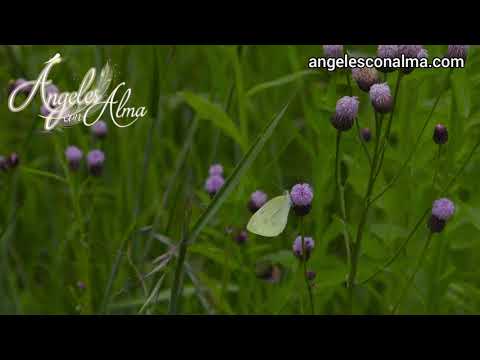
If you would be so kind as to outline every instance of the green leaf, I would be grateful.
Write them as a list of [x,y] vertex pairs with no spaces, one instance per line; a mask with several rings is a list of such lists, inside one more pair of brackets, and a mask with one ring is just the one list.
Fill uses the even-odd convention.
[[240,145],[244,151],[247,149],[247,142],[233,121],[224,110],[217,105],[212,103],[206,99],[190,92],[182,92],[181,94],[187,103],[197,112],[199,119],[209,120],[216,126]]
[[316,74],[316,72],[311,70],[302,70],[304,71],[299,71],[292,74],[287,75],[271,81],[264,82],[254,86],[249,90],[247,91],[246,96],[250,97],[262,91],[267,89],[276,87],[287,84],[308,75]]

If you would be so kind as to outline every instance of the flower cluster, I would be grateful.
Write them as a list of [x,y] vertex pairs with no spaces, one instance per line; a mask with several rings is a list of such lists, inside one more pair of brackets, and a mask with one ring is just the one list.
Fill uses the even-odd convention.
[[[90,151],[87,155],[87,168],[90,174],[94,176],[100,176],[103,171],[105,159],[105,155],[104,152],[98,149],[95,149]],[[77,171],[80,167],[81,161],[83,157],[83,153],[78,147],[74,146],[69,146],[65,151],[65,155],[69,168],[73,171]]]
[[215,164],[210,167],[209,172],[209,176],[205,182],[205,189],[210,196],[213,197],[221,188],[224,185],[225,181],[223,177],[223,169],[222,165],[218,164]]

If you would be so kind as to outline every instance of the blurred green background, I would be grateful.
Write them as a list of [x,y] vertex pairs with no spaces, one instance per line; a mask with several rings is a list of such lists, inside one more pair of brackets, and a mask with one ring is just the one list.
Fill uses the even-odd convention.
[[[334,174],[335,130],[329,122],[338,98],[350,94],[346,71],[307,70],[308,58],[323,55],[322,46],[3,46],[0,50],[0,155],[18,152],[21,166],[11,171],[0,172],[0,314],[82,314],[103,313],[126,314],[166,314],[175,265],[170,246],[179,242],[183,228],[198,218],[211,200],[203,188],[211,163],[222,163],[227,178],[261,131],[297,91],[293,102],[255,161],[195,243],[188,248],[180,312],[190,314],[308,314],[305,285],[299,278],[299,263],[290,250],[298,231],[298,219],[291,214],[286,231],[276,238],[262,238],[249,234],[245,245],[235,243],[236,230],[244,228],[250,216],[246,206],[250,194],[260,188],[273,198],[300,181],[312,184],[315,193],[312,211],[305,219],[306,235],[313,236],[317,245],[307,266],[317,273],[312,289],[317,314],[345,314],[348,310],[345,282],[347,270]],[[433,199],[435,189],[432,185],[437,148],[431,139],[435,123],[444,123],[449,129],[449,143],[445,144],[436,189],[446,186],[480,136],[480,54],[471,46],[465,69],[454,69],[415,155],[395,185],[371,210],[367,222],[359,268],[360,281],[393,255]],[[476,154],[447,194],[455,203],[458,211],[442,233],[434,237],[425,262],[401,306],[400,313],[428,313],[469,314],[480,312],[480,275],[477,265],[480,260],[480,194],[478,190],[480,156]],[[124,81],[132,90],[131,105],[148,107],[148,115],[129,128],[117,128],[108,118],[108,136],[102,141],[93,139],[88,128],[82,125],[50,133],[42,132],[43,122],[38,116],[41,103],[38,97],[24,112],[11,113],[7,106],[7,86],[12,78],[36,79],[45,62],[58,51],[65,61],[53,68],[50,79],[63,91],[76,91],[86,71],[93,66],[100,69],[108,60],[114,69],[114,84]],[[447,77],[449,69],[417,69],[402,80],[392,127],[392,135],[374,194],[390,181],[407,157]],[[399,258],[374,280],[355,289],[355,314],[389,314],[416,263],[428,231],[423,223]],[[342,174],[345,184],[348,227],[355,231],[360,215],[369,169],[355,127],[343,136]],[[83,163],[82,170],[73,174],[65,168],[64,149],[72,143],[86,152],[97,147],[106,154],[104,174],[98,178],[89,177]],[[353,92],[360,100],[360,126],[374,128],[373,112],[368,97],[352,80]],[[257,278],[258,264],[275,264],[281,272],[281,280],[273,283]],[[201,116],[197,126],[194,100],[199,98],[219,111],[211,116]],[[345,46],[352,55],[375,55],[375,45]],[[448,46],[425,46],[431,57],[444,55]],[[398,72],[388,75],[388,82],[393,91]]]

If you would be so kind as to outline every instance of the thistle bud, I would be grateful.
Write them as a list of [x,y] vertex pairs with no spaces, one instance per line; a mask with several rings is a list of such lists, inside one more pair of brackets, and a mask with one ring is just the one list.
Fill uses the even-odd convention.
[[71,170],[74,171],[78,170],[83,154],[81,150],[75,146],[70,146],[65,150],[65,154],[67,161],[67,162]]
[[[387,59],[392,59],[392,60],[398,57],[398,46],[396,45],[379,45],[377,51],[377,56],[378,58]],[[384,73],[386,73],[391,72],[395,70],[394,68],[386,67],[382,68],[378,68],[378,70]]]
[[361,136],[363,140],[363,141],[368,142],[370,141],[372,136],[371,131],[369,128],[362,128],[360,132],[361,132]]
[[267,196],[263,191],[257,190],[251,194],[249,201],[247,206],[250,211],[250,212],[254,213],[260,209],[267,201],[268,197]]
[[468,49],[468,45],[448,45],[447,57],[452,58],[461,58],[465,61],[467,59]]
[[100,150],[93,150],[88,153],[87,158],[87,166],[89,171],[91,175],[96,176],[100,176],[103,171],[105,157],[104,153]]
[[209,170],[209,174],[212,175],[216,175],[223,176],[223,166],[220,164],[214,164],[210,166]]
[[441,220],[445,220],[446,221],[450,219],[453,215],[455,212],[455,206],[453,202],[447,198],[442,198],[435,201],[434,202],[432,208],[432,215]]
[[235,236],[235,241],[240,245],[241,245],[245,244],[248,238],[248,234],[247,231],[243,230],[240,230]]
[[309,281],[313,281],[314,280],[316,276],[316,272],[314,271],[307,271],[306,274],[306,276]]
[[380,81],[378,71],[374,68],[369,68],[366,67],[362,68],[352,68],[352,76],[361,90],[368,92],[371,86],[379,82]]
[[91,132],[94,137],[98,139],[103,139],[106,137],[108,130],[108,128],[106,122],[99,120],[101,121],[97,121],[94,125],[91,126]]
[[220,189],[224,184],[224,180],[222,176],[218,175],[212,175],[206,180],[205,185],[205,189],[209,194],[209,195],[213,197]]
[[353,125],[355,119],[358,113],[359,101],[357,97],[344,96],[337,101],[335,114],[332,116],[331,121],[332,125],[339,131],[346,131],[350,129]]
[[433,135],[433,139],[436,144],[441,145],[447,143],[448,139],[448,132],[446,127],[442,124],[437,124],[435,127]]
[[390,89],[387,83],[380,84],[374,84],[370,89],[369,93],[371,102],[376,112],[381,113],[387,113],[391,111],[393,107],[393,99],[391,95]]
[[343,56],[343,45],[323,45],[323,47],[324,53],[327,58],[339,58]]
[[292,247],[293,252],[296,257],[303,260],[308,260],[314,247],[314,241],[312,237],[303,237],[303,242],[302,240],[302,236],[298,236],[294,241]]

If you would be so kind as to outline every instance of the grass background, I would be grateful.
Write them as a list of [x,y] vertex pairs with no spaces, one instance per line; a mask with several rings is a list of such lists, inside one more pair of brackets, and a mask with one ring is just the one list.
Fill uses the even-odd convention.
[[[19,153],[22,165],[13,171],[0,174],[0,314],[75,314],[79,313],[160,314],[167,313],[176,259],[168,244],[177,244],[185,227],[189,227],[205,210],[211,200],[202,188],[211,163],[222,163],[228,177],[264,127],[297,92],[275,131],[239,183],[188,250],[181,306],[181,313],[252,314],[308,314],[306,287],[299,279],[298,264],[290,249],[298,230],[298,219],[291,214],[286,231],[277,238],[260,238],[250,233],[246,244],[240,247],[224,229],[244,227],[250,216],[246,206],[250,193],[261,188],[273,198],[301,180],[312,184],[315,194],[312,211],[305,219],[306,234],[314,237],[316,246],[308,266],[317,273],[313,289],[316,314],[344,314],[347,310],[347,294],[344,285],[347,269],[334,175],[335,129],[329,124],[337,99],[348,94],[347,72],[307,71],[308,57],[323,55],[322,46],[5,46],[0,49],[0,154]],[[478,139],[480,120],[480,59],[477,49],[471,46],[466,68],[454,70],[412,161],[392,189],[370,210],[359,264],[359,280],[364,279],[395,252],[439,190],[447,184]],[[476,313],[480,310],[479,263],[480,196],[478,190],[480,155],[475,155],[448,193],[458,210],[442,234],[435,236],[427,258],[401,308],[401,313]],[[22,113],[11,113],[7,106],[7,85],[10,78],[35,78],[49,58],[58,52],[65,60],[54,68],[50,77],[62,91],[76,91],[85,72],[92,66],[101,68],[107,60],[113,65],[115,84],[124,81],[132,90],[131,104],[148,107],[148,115],[129,128],[117,128],[108,118],[109,133],[104,141],[93,140],[87,128],[81,125],[49,134],[42,132],[39,98]],[[389,182],[407,157],[450,71],[446,69],[417,69],[402,80],[392,130],[392,136],[374,194]],[[367,285],[356,288],[354,312],[364,314],[389,313],[415,265],[428,232],[422,224],[398,260]],[[355,128],[343,136],[342,172],[346,190],[347,218],[353,234],[360,216],[369,170]],[[64,163],[64,149],[72,143],[85,152],[98,147],[106,153],[105,171],[100,178],[89,178],[85,170],[70,174]],[[444,149],[436,190],[432,185],[437,148],[431,139],[435,123],[446,124],[450,138]],[[255,270],[258,263],[276,263],[281,269],[282,279],[276,285],[256,278]],[[354,83],[354,94],[360,98],[360,126],[374,128],[373,112],[367,96]],[[375,55],[376,46],[346,46],[355,55]],[[431,57],[445,55],[447,46],[426,46]],[[397,73],[387,76],[393,92]],[[110,276],[118,258],[117,276]],[[86,283],[85,290],[76,286],[79,281]],[[367,145],[373,152],[373,142]]]

